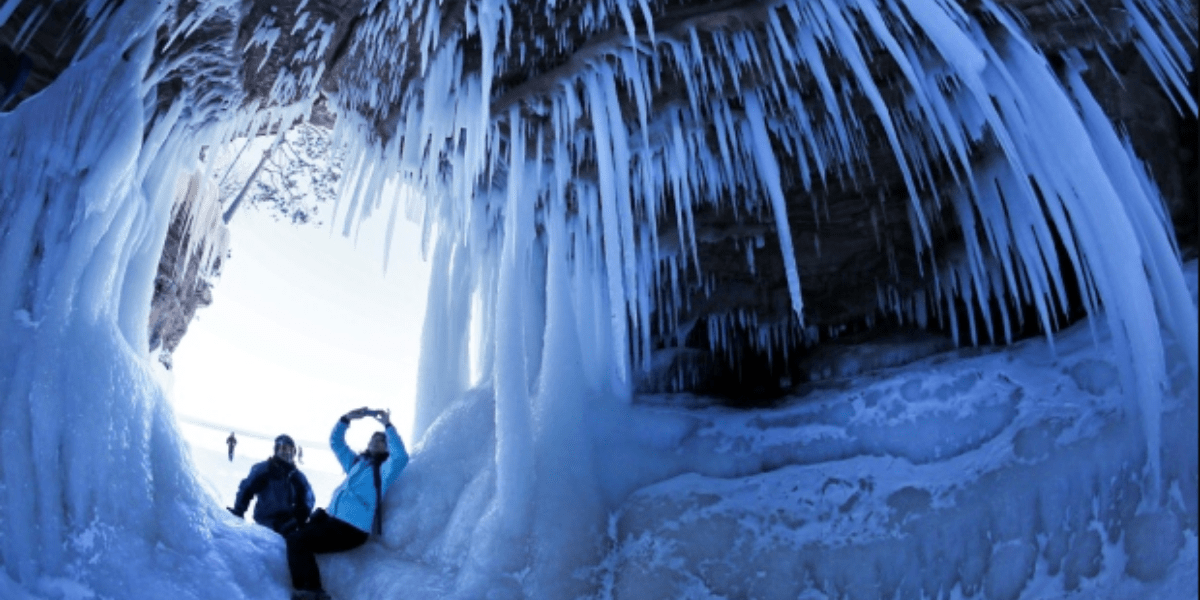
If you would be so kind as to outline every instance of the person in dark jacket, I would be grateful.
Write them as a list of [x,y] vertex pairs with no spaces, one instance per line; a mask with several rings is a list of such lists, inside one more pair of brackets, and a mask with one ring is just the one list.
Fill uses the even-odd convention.
[[252,498],[257,497],[257,501],[253,514],[254,521],[286,536],[306,523],[314,505],[314,495],[307,479],[293,463],[296,445],[290,436],[280,435],[275,439],[274,456],[253,466],[248,476],[240,483],[234,506],[228,510],[236,516],[242,518]]
[[233,460],[235,447],[237,443],[237,440],[234,432],[231,431],[230,436],[226,439],[226,443],[228,448],[228,456],[230,463]]
[[[327,510],[318,509],[308,524],[286,538],[288,563],[295,591],[291,600],[325,600],[330,597],[323,590],[315,554],[347,551],[363,545],[371,535],[382,533],[382,498],[408,463],[409,457],[402,440],[391,423],[389,411],[370,410],[365,407],[348,412],[338,421],[331,434],[331,447],[347,475],[345,481],[334,491]],[[367,416],[375,417],[384,427],[384,432],[375,432],[365,452],[356,455],[346,444],[345,435],[351,421]]]

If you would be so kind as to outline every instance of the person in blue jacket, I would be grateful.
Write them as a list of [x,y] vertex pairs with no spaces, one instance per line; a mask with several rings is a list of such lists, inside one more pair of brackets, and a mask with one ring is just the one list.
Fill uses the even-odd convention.
[[[347,477],[334,492],[327,509],[317,509],[307,525],[286,537],[288,563],[294,590],[292,600],[325,600],[330,597],[323,590],[315,554],[347,551],[363,545],[371,535],[382,533],[382,498],[408,463],[409,457],[402,440],[391,423],[389,411],[371,410],[365,407],[348,412],[341,417],[331,433],[330,444]],[[352,421],[368,416],[377,419],[384,427],[384,431],[373,434],[365,452],[356,455],[346,444],[345,435]]]
[[234,505],[229,512],[242,519],[252,498],[258,497],[253,514],[255,522],[265,526],[285,536],[295,531],[306,522],[315,504],[314,494],[306,477],[294,464],[295,444],[291,437],[285,434],[275,438],[273,456],[267,460],[254,465],[245,479],[240,483]]

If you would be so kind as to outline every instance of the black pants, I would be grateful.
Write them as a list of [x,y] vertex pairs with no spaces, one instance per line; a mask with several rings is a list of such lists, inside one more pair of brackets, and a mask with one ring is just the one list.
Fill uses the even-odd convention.
[[318,509],[307,524],[286,538],[288,563],[292,579],[293,588],[297,590],[322,590],[319,570],[315,554],[347,551],[363,545],[368,540],[368,534],[347,523],[329,515],[322,509]]

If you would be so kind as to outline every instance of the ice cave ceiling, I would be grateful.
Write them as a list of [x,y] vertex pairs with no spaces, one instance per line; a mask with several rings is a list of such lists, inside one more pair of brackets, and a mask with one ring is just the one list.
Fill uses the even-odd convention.
[[[162,111],[190,85],[196,111],[226,112],[312,101],[311,121],[327,126],[353,117],[365,136],[385,145],[397,139],[416,109],[409,102],[451,66],[459,79],[490,71],[489,114],[501,137],[511,143],[506,122],[519,114],[527,131],[552,136],[555,94],[570,86],[586,99],[585,72],[603,61],[614,65],[619,116],[629,128],[629,144],[650,156],[681,142],[728,154],[722,111],[743,115],[749,90],[762,91],[765,116],[778,164],[791,245],[804,301],[802,326],[794,313],[775,209],[763,189],[743,185],[745,165],[714,165],[724,175],[692,189],[686,234],[680,235],[676,201],[680,189],[659,176],[660,201],[635,204],[638,228],[655,227],[659,252],[684,262],[681,301],[670,318],[651,321],[651,348],[689,345],[702,355],[708,351],[706,326],[714,315],[753,315],[731,331],[736,377],[795,376],[804,346],[907,319],[890,308],[890,296],[905,298],[931,285],[937,261],[961,251],[964,233],[949,197],[967,174],[994,159],[1001,145],[995,136],[980,135],[959,152],[931,150],[944,143],[913,109],[911,64],[923,64],[929,32],[909,28],[907,36],[890,39],[879,31],[903,31],[913,3],[889,2],[843,10],[845,31],[858,41],[873,87],[865,84],[837,31],[805,38],[779,15],[854,3],[659,0],[633,3],[564,0],[509,4],[460,0],[428,3],[315,0],[257,0],[238,3],[179,2],[173,21],[159,29],[160,68],[176,70],[158,89]],[[1162,85],[1139,51],[1128,2],[1063,0],[969,1],[943,3],[989,40],[1004,37],[997,13],[1009,14],[1055,70],[1077,52],[1090,66],[1083,76],[1110,118],[1124,131],[1162,190],[1183,252],[1196,252],[1197,129],[1195,113]],[[0,3],[13,12],[0,29],[0,43],[32,58],[34,67],[18,102],[47,86],[86,40],[84,1]],[[571,157],[575,181],[601,184],[603,167],[586,145]],[[765,324],[781,324],[791,349],[790,365],[755,332]],[[1196,2],[1176,2],[1184,21],[1171,22],[1177,36],[1195,36]],[[621,77],[621,60],[640,55],[650,84],[636,85]],[[473,185],[503,187],[507,171],[498,163]],[[569,129],[593,136],[595,117],[581,113]],[[635,179],[667,164],[643,159],[631,175]],[[435,64],[438,48],[459,46],[455,60]],[[838,146],[839,123],[852,122],[849,145]],[[902,165],[895,144],[919,146]],[[873,21],[870,6],[883,7],[884,27]],[[1036,332],[1039,322],[1030,318],[1018,334]],[[1195,70],[1186,75],[1191,97],[1196,98]],[[532,156],[538,135],[529,132],[525,151]],[[798,122],[806,123],[811,135],[787,131]],[[888,106],[892,125],[879,118],[879,105]],[[933,329],[947,329],[945,318],[928,323]],[[658,292],[671,285],[666,277],[654,284]],[[1186,50],[1195,64],[1194,41]],[[805,52],[809,61],[786,57]]]

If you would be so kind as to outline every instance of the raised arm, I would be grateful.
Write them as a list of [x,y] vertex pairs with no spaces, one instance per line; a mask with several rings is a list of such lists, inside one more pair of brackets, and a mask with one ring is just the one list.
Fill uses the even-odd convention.
[[333,451],[344,471],[348,473],[355,460],[356,455],[349,447],[345,440],[345,435],[350,423],[350,418],[344,414],[335,425],[331,433],[330,440],[330,444]]
[[409,457],[402,439],[390,421],[390,411],[382,414],[380,420],[384,425],[388,443],[389,458],[381,467],[380,473],[384,491],[396,480],[409,461]]
[[402,440],[395,428],[389,424],[386,428],[389,445],[389,457],[381,472],[381,477],[385,482],[385,488],[396,480],[409,461],[409,456]]

